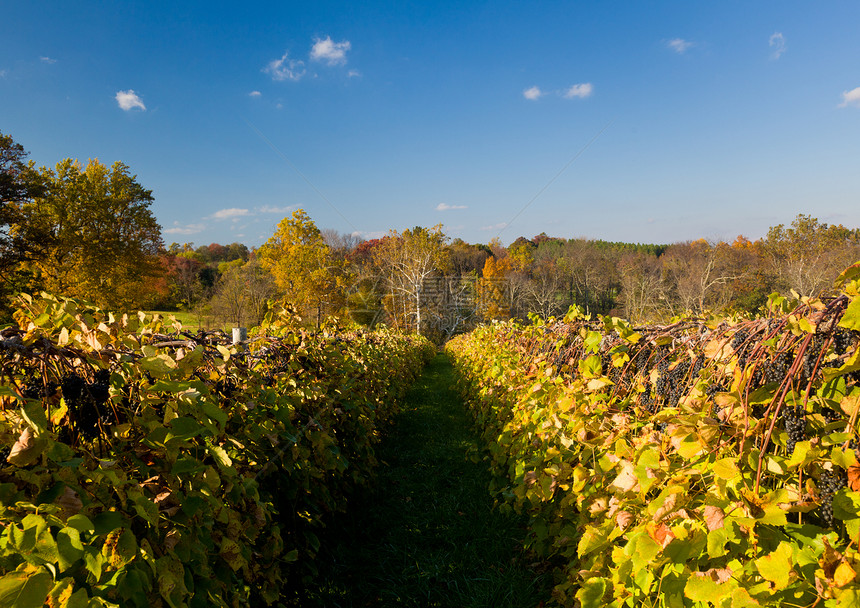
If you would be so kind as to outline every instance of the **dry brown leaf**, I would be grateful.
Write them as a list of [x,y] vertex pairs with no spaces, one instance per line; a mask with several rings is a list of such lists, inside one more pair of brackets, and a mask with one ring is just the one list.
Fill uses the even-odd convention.
[[648,526],[648,534],[663,550],[676,537],[670,528],[664,523],[662,523],[657,526],[651,525]]
[[712,505],[705,505],[704,510],[705,521],[709,531],[713,531],[724,527],[725,512],[720,508]]
[[83,503],[77,493],[71,487],[65,486],[63,493],[55,502],[62,508],[64,513],[68,516],[74,515],[80,512],[83,507]]
[[847,471],[848,483],[850,487],[853,491],[860,491],[860,466],[850,466]]
[[634,472],[634,465],[628,461],[622,461],[620,467],[621,471],[615,479],[610,485],[624,492],[633,491],[638,491],[640,487],[639,482]]
[[693,573],[697,576],[710,578],[713,581],[719,584],[725,583],[731,578],[732,570],[728,568],[721,568],[719,569],[713,568],[706,571]]
[[175,528],[168,531],[165,537],[164,544],[165,549],[170,550],[174,548],[178,543],[180,539],[180,534]]
[[6,460],[10,463],[19,466],[25,466],[35,461],[41,453],[41,442],[38,442],[31,429],[28,426],[21,434],[18,439],[12,447]]
[[658,522],[662,520],[666,514],[673,511],[678,501],[679,494],[675,493],[668,496],[664,501],[662,506],[657,509],[653,517],[653,521]]
[[625,530],[634,520],[634,515],[627,511],[619,511],[616,516],[616,523],[621,530]]

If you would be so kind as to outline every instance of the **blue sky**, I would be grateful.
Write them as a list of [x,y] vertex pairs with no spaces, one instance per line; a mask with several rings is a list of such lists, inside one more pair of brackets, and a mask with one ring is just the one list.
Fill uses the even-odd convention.
[[67,157],[126,163],[156,198],[153,207],[167,242],[262,244],[279,220],[302,206],[321,228],[379,236],[388,230],[443,223],[447,234],[474,243],[547,233],[554,236],[665,243],[700,238],[762,237],[769,227],[806,212],[828,223],[860,227],[860,2],[445,2],[279,3],[5,2],[0,52],[0,130],[24,146],[38,165],[52,165]]

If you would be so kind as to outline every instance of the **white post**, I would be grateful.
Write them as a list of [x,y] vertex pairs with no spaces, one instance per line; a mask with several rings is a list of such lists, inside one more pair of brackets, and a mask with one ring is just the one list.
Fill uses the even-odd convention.
[[243,327],[233,327],[232,330],[232,340],[233,344],[237,344],[243,342],[247,340],[247,328]]

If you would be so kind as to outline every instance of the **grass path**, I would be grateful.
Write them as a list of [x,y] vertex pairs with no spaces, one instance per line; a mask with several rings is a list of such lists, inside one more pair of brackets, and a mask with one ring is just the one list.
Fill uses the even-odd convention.
[[529,567],[527,556],[522,553],[523,526],[521,518],[495,512],[487,488],[490,479],[485,463],[475,463],[468,459],[469,447],[477,442],[468,414],[456,393],[451,363],[441,354],[434,359],[416,383],[392,429],[376,450],[381,461],[377,486],[353,504],[349,512],[330,531],[338,541],[332,553],[320,555],[320,589],[315,589],[302,604],[337,608],[379,606],[534,608],[549,597],[550,577]]

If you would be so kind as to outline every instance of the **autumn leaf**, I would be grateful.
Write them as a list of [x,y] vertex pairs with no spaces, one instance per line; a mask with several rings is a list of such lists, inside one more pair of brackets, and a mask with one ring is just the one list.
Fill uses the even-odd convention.
[[7,458],[7,462],[21,467],[26,466],[36,461],[42,452],[45,446],[45,442],[40,440],[35,437],[32,430],[28,426],[21,434],[18,439],[12,447]]
[[705,521],[709,531],[713,531],[724,527],[724,521],[725,513],[721,508],[711,505],[705,505],[704,510]]

